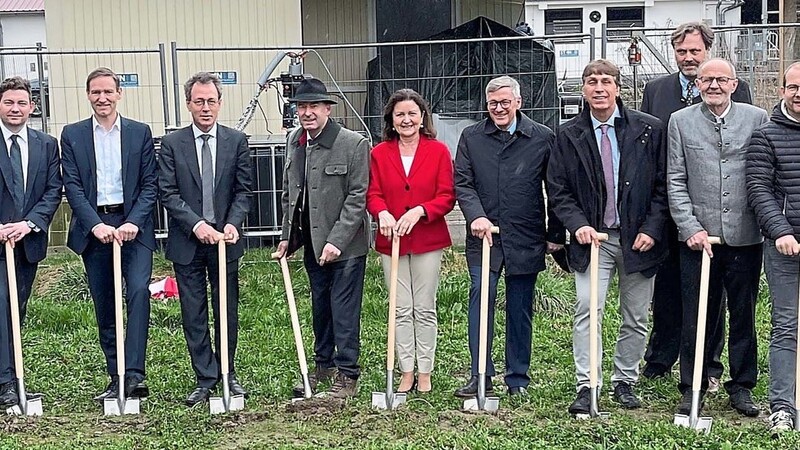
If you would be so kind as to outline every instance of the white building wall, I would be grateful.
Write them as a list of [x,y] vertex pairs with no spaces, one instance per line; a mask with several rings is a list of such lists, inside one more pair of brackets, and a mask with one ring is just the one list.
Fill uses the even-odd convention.
[[[43,13],[7,14],[0,14],[0,29],[2,33],[2,47],[34,47],[38,41],[46,46],[46,36],[45,17]],[[37,57],[33,55],[25,55],[3,56],[0,60],[0,75],[4,78],[12,76],[19,76],[29,79],[38,79],[38,69],[36,65]]]

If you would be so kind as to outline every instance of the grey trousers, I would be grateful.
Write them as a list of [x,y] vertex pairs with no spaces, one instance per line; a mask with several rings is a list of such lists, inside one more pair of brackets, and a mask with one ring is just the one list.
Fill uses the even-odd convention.
[[[399,262],[396,323],[396,351],[399,368],[403,372],[412,372],[416,363],[419,373],[429,373],[433,371],[438,329],[436,305],[436,298],[442,254],[442,249],[421,254],[401,255]],[[387,287],[390,279],[391,256],[380,255]]]
[[800,272],[800,257],[782,255],[777,251],[774,240],[766,239],[764,245],[764,268],[769,286],[772,305],[772,326],[769,350],[769,371],[770,379],[769,392],[770,408],[773,412],[783,409],[794,413],[796,350],[798,319],[798,276]]
[[[623,263],[623,256],[618,232],[610,231],[608,240],[603,242],[599,250],[598,332],[598,336],[602,336],[602,320],[609,283],[616,272],[619,276],[620,310],[622,321],[618,336],[614,358],[614,372],[611,378],[612,385],[623,382],[633,385],[638,381],[640,360],[645,355],[649,307],[654,291],[654,277],[648,278],[639,273],[625,274]],[[584,387],[589,387],[589,363],[590,357],[589,326],[590,272],[588,268],[584,273],[576,272],[575,277],[577,296],[575,311],[573,338],[573,349],[578,391]],[[598,386],[602,386],[602,361],[603,349],[601,338],[598,347]]]

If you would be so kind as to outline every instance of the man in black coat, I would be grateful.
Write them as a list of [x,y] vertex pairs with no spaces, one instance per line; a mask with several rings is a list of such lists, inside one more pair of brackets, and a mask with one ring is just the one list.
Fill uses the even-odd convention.
[[[568,410],[573,415],[588,414],[590,403],[589,374],[589,321],[590,275],[588,270],[590,245],[600,246],[599,318],[602,318],[607,290],[614,273],[618,271],[622,322],[616,346],[613,375],[614,399],[627,409],[637,408],[641,405],[633,390],[639,374],[638,366],[645,350],[649,305],[652,297],[655,272],[666,256],[667,246],[664,225],[667,216],[665,134],[661,121],[652,116],[624,108],[619,97],[620,71],[611,61],[595,59],[583,71],[583,96],[588,105],[580,115],[560,127],[556,140],[556,146],[549,163],[548,180],[550,199],[555,214],[572,235],[568,253],[570,264],[575,271],[577,297],[573,338],[573,350],[576,369],[578,395]],[[598,232],[608,233],[609,239],[601,244],[596,237]]]
[[[694,82],[699,65],[706,60],[715,36],[709,26],[701,22],[690,22],[679,25],[670,36],[678,71],[649,82],[645,87],[640,110],[659,118],[666,127],[672,113],[685,107],[701,102],[700,93]],[[669,252],[656,277],[652,308],[653,324],[645,358],[647,363],[641,374],[649,379],[669,374],[678,357],[680,347],[682,315],[682,300],[678,297],[680,290],[674,288],[680,285],[679,241],[675,222],[668,216],[667,225]],[[711,393],[718,388],[723,369],[720,359],[724,344],[724,319],[709,331],[710,342],[714,343],[708,366]],[[738,87],[732,95],[732,101],[752,104],[750,89],[745,80],[739,80]]]
[[[533,121],[519,111],[522,104],[519,83],[508,75],[490,80],[486,88],[489,117],[464,129],[459,141],[455,163],[455,186],[457,198],[467,223],[466,254],[471,280],[468,329],[471,360],[471,377],[467,384],[456,391],[454,395],[464,398],[474,397],[477,391],[479,330],[481,253],[483,236],[487,236],[493,244],[491,249],[486,384],[487,393],[493,392],[491,378],[496,373],[491,358],[496,291],[500,272],[505,269],[506,295],[506,369],[505,380],[510,395],[525,394],[530,379],[528,372],[530,364],[532,332],[532,304],[537,274],[545,268],[545,254],[561,249],[564,238],[563,228],[553,214],[549,214],[549,224],[545,226],[546,211],[543,187],[554,136],[550,129]],[[491,226],[500,226],[500,235],[491,236]]]
[[[39,262],[46,257],[49,225],[61,201],[62,180],[59,168],[59,154],[57,141],[53,137],[28,127],[27,122],[34,107],[31,96],[31,88],[28,81],[19,77],[12,77],[0,83],[0,129],[3,133],[0,150],[0,244],[10,239],[14,244],[20,319],[24,319],[27,304]],[[19,403],[12,342],[8,277],[3,273],[0,277],[0,407],[5,408]],[[0,251],[0,272],[6,272],[6,256],[4,251]]]

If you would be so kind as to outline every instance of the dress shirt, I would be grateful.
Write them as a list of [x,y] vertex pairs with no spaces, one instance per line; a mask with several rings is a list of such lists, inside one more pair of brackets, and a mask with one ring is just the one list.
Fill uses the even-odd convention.
[[97,191],[97,206],[112,205],[118,205],[124,202],[123,194],[122,173],[121,139],[120,126],[120,116],[118,113],[116,119],[110,130],[106,130],[93,115],[92,119],[94,138],[94,147],[96,163]]
[[[591,121],[594,129],[598,148],[600,151],[602,144],[601,145],[602,134],[601,125],[609,125],[607,135],[611,144],[613,167],[613,172],[616,195],[618,198],[619,192],[618,186],[620,161],[620,154],[614,125],[615,119],[621,117],[619,110],[616,106],[614,112],[604,123],[595,118],[593,114],[590,114]],[[616,220],[614,226],[619,228],[619,218],[618,201],[614,208],[617,209]]]
[[[206,134],[211,136],[208,140],[208,144],[211,152],[212,168],[215,178],[216,176],[216,165],[217,135],[218,127],[216,122],[208,132],[201,131],[193,122],[192,127],[196,150],[196,155],[198,163],[198,170],[202,177],[202,152],[203,140],[201,136]],[[194,226],[192,230],[194,232],[206,220],[199,220]]]
[[28,163],[29,159],[28,136],[28,131],[27,124],[23,126],[21,130],[17,133],[15,133],[10,130],[0,121],[0,130],[2,130],[2,134],[4,139],[7,151],[10,158],[10,154],[12,142],[11,135],[16,134],[20,137],[16,140],[20,148],[23,173],[23,184],[26,185],[28,177]]
[[683,72],[679,72],[679,79],[681,86],[681,90],[682,96],[687,90],[687,86],[691,82],[692,90],[692,98],[696,97],[700,95],[700,92],[694,81],[695,80],[690,80],[684,76]]

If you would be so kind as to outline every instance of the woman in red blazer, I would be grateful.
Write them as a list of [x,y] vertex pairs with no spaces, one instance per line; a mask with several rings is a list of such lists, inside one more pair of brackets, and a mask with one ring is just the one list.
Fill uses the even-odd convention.
[[[396,325],[396,343],[397,355],[402,376],[397,392],[407,392],[415,388],[420,392],[430,392],[437,333],[436,292],[438,285],[442,250],[452,244],[444,216],[454,208],[455,200],[452,157],[446,145],[437,140],[428,104],[418,93],[410,89],[400,89],[391,96],[384,110],[383,141],[372,150],[370,165],[370,180],[367,195],[367,210],[379,223],[379,231],[374,248],[380,253],[386,281],[388,285],[391,260],[391,238],[394,232],[400,236],[400,260],[398,280]],[[418,369],[418,379],[414,377],[415,361]]]

